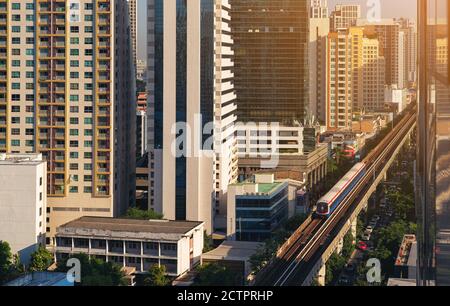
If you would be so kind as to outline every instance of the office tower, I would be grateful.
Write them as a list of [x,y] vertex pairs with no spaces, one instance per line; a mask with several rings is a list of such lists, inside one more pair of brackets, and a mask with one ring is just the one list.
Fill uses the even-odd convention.
[[52,238],[58,225],[84,215],[111,216],[120,214],[126,206],[133,204],[134,192],[133,174],[135,155],[134,130],[135,110],[134,73],[131,69],[128,24],[128,16],[117,12],[128,12],[124,1],[95,1],[91,0],[69,1],[48,0],[36,2],[22,2],[0,1],[0,86],[0,151],[10,153],[40,152],[48,163],[47,182],[49,230],[47,237]]
[[244,122],[277,122],[286,123],[296,120],[303,122],[307,111],[309,95],[308,47],[309,37],[309,14],[310,0],[288,0],[284,1],[262,0],[245,1],[241,0],[231,0],[231,26],[234,43],[235,59],[235,87],[237,96],[238,114],[238,120]]
[[352,94],[352,37],[349,30],[328,34],[328,67],[327,88],[328,92],[327,107],[327,119],[326,123],[328,131],[343,130],[350,130],[352,127],[352,103],[353,99]]
[[400,53],[400,45],[404,45],[404,40],[400,33],[400,25],[390,18],[376,23],[363,20],[358,21],[358,26],[364,26],[364,34],[369,37],[375,37],[379,40],[380,46],[380,56],[385,58],[386,71],[385,72],[385,85],[397,85],[399,88],[404,82],[404,72],[399,69],[403,67],[399,65],[400,57],[404,55]]
[[18,254],[22,263],[28,265],[30,261],[30,255],[34,252],[41,246],[45,246],[46,220],[47,197],[46,194],[46,163],[42,158],[42,154],[12,154],[0,153],[0,241],[6,241],[10,246],[13,254]]
[[310,18],[317,19],[329,18],[328,13],[328,5],[327,0],[311,0],[310,14]]
[[417,67],[417,34],[415,24],[411,20],[403,18],[394,20],[400,25],[400,30],[403,34],[404,44],[404,70],[405,76],[404,74],[405,83],[415,83],[417,78],[416,65]]
[[135,69],[137,69],[137,0],[127,0],[128,4],[128,8],[130,24],[130,30],[131,34],[130,38],[132,46],[133,57],[133,61]]
[[331,26],[331,31],[336,32],[340,30],[344,30],[357,25],[357,21],[361,18],[361,5],[336,5],[335,10],[331,14],[330,18]]
[[309,43],[308,47],[309,57],[309,105],[307,114],[314,117],[323,123],[326,121],[326,89],[327,65],[327,48],[326,50],[327,37],[330,31],[330,21],[328,17],[328,9],[326,5],[326,1],[316,0],[312,0],[310,12],[311,16],[309,26]]
[[[212,232],[214,215],[222,213],[221,209],[225,204],[227,186],[236,180],[237,176],[236,144],[234,126],[236,105],[233,87],[233,53],[231,47],[233,42],[229,34],[229,14],[230,6],[227,1],[218,0],[196,1],[164,0],[152,0],[148,2],[149,30],[148,40],[149,88],[149,139],[148,146],[152,156],[150,160],[154,187],[150,187],[150,199],[154,194],[154,199],[149,204],[149,208],[163,213],[166,218],[181,220],[204,221],[207,232]],[[177,122],[185,123],[192,131],[191,135],[181,134],[177,128],[175,136],[172,130]],[[185,143],[178,146],[182,154],[175,155],[171,146],[181,139]]]
[[382,109],[384,105],[385,62],[383,57],[380,56],[379,43],[378,39],[365,37],[363,28],[359,27],[353,27],[348,30],[352,38],[352,66],[353,76],[352,80],[353,106],[353,112],[359,111],[366,112],[371,112]]
[[450,286],[450,280],[450,221],[449,203],[450,169],[450,93],[448,52],[449,22],[447,13],[450,7],[449,1],[442,1],[418,0],[419,11],[418,26],[419,39],[418,58],[418,132],[416,178],[416,209],[418,216],[418,264],[419,268],[418,285],[427,285]]
[[364,33],[363,28],[359,27],[350,27],[348,30],[352,37],[352,51],[351,55],[352,69],[352,104],[353,102],[352,111],[354,112],[361,111],[363,102],[364,90],[363,86],[364,78],[363,70],[364,68],[364,56],[363,51]]

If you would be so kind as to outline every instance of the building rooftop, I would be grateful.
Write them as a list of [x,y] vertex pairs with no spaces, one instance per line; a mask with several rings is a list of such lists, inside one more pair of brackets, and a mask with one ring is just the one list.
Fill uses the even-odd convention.
[[413,286],[417,286],[416,280],[414,279],[407,279],[389,278],[387,286],[389,287],[393,287],[397,286],[404,287]]
[[42,156],[42,154],[18,154],[0,153],[0,165],[15,165],[13,166],[22,165],[38,165],[45,162]]
[[57,236],[84,236],[105,237],[120,238],[178,240],[192,231],[203,225],[203,222],[179,221],[159,220],[141,220],[118,218],[83,217],[58,227],[57,232]]
[[22,286],[72,286],[75,284],[68,282],[66,273],[48,272],[34,272],[22,276],[6,284],[5,286],[15,286],[13,287]]
[[417,251],[416,236],[414,235],[405,235],[401,244],[395,264],[397,266],[416,266],[417,256]]
[[202,258],[205,259],[213,260],[248,261],[253,254],[257,251],[257,249],[264,244],[256,242],[236,241],[224,241],[219,247],[207,253],[202,255]]

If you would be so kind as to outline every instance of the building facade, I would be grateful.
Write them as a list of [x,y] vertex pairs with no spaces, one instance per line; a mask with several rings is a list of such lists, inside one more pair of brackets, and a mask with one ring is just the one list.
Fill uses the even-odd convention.
[[227,218],[227,236],[229,240],[248,241],[257,241],[261,242],[270,238],[272,233],[284,223],[289,218],[289,186],[288,182],[275,182],[273,174],[255,175],[255,182],[244,183],[231,185],[229,190],[228,199],[229,204]]
[[416,177],[416,204],[418,219],[418,229],[417,233],[418,247],[418,284],[425,286],[436,284],[442,286],[450,285],[450,214],[449,210],[450,162],[449,156],[450,148],[450,86],[448,52],[449,24],[449,15],[450,3],[446,0],[441,1],[419,0],[418,5],[419,14],[418,19],[419,46],[418,87],[418,131]]
[[287,0],[283,1],[263,0],[253,1],[231,0],[231,25],[235,54],[235,85],[238,109],[237,114],[240,122],[282,122],[297,120],[302,122],[306,116],[309,96],[308,48],[309,36],[309,14],[310,0]]
[[330,20],[328,16],[328,12],[327,1],[317,0],[312,0],[310,11],[309,38],[309,43],[308,47],[309,57],[308,64],[309,62],[309,103],[307,115],[312,116],[323,124],[326,122],[326,109],[327,91],[325,90],[326,86],[327,68],[327,37],[330,31]]
[[337,32],[343,30],[345,30],[349,28],[357,25],[357,21],[361,18],[361,5],[336,5],[335,10],[331,14],[330,18],[331,26],[331,32]]
[[139,0],[127,0],[128,4],[128,9],[130,25],[130,38],[132,46],[133,62],[134,66],[137,72],[137,18],[137,1]]
[[22,2],[0,1],[0,152],[17,153],[40,152],[47,162],[47,188],[49,212],[49,237],[53,236],[58,225],[86,214],[109,216],[120,214],[124,208],[134,203],[134,162],[135,158],[134,129],[135,112],[134,73],[131,61],[128,16],[117,12],[127,12],[126,3],[121,1],[95,1],[91,0],[69,1],[48,0],[36,2]]
[[352,34],[347,30],[338,32],[328,34],[328,65],[327,88],[328,92],[327,109],[327,116],[326,120],[327,130],[350,130],[352,126],[353,96],[352,91],[353,84],[352,53],[353,49],[352,42]]
[[[149,100],[148,119],[149,136],[148,146],[153,155],[150,161],[155,167],[149,167],[153,173],[155,183],[150,193],[154,192],[154,198],[149,207],[164,214],[168,219],[203,221],[208,232],[212,232],[214,216],[226,207],[226,187],[237,178],[236,142],[234,128],[236,106],[233,85],[233,52],[231,48],[233,42],[230,36],[229,19],[230,6],[228,2],[215,0],[189,2],[178,0],[153,0],[148,2],[149,29],[148,44],[148,78]],[[172,148],[173,144],[177,145],[177,153]],[[183,129],[193,131],[183,133]]]
[[117,264],[125,268],[135,268],[138,273],[147,272],[153,265],[165,266],[167,274],[171,276],[178,276],[193,269],[200,261],[203,248],[203,238],[204,230],[202,222],[155,221],[105,218],[83,217],[58,227],[56,238],[55,254],[57,261],[63,260],[75,254],[83,254]]
[[47,205],[46,186],[46,174],[47,170],[46,163],[42,158],[42,154],[12,154],[0,153],[0,241],[5,241],[10,244],[12,254],[18,254],[22,263],[26,265],[30,264],[30,255],[34,252],[41,246],[45,246]]

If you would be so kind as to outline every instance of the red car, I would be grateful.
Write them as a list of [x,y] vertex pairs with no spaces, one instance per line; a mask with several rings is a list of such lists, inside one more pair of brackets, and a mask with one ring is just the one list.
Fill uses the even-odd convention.
[[367,243],[366,243],[362,241],[360,241],[357,246],[357,248],[361,251],[366,251],[368,250],[368,246]]

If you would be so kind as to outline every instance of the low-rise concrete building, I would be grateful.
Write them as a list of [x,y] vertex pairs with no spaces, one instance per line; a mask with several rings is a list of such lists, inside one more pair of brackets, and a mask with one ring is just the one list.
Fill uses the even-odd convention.
[[32,287],[65,287],[74,286],[74,282],[70,282],[67,277],[67,273],[51,272],[32,272],[19,277],[5,284],[4,286],[21,287],[21,286]]
[[140,220],[92,217],[83,217],[79,219],[58,227],[56,237],[56,244],[55,249],[57,261],[69,257],[73,254],[83,253],[103,260],[107,262],[112,262],[122,266],[136,268],[137,273],[145,272],[154,265],[165,266],[168,276],[178,276],[187,272],[194,268],[200,261],[203,248],[204,222],[199,222],[156,220]]
[[247,281],[251,281],[251,275],[252,271],[250,261],[251,256],[257,252],[258,249],[264,245],[258,242],[236,241],[224,241],[219,247],[209,252],[202,255],[202,264],[214,263],[218,263],[226,267],[235,274],[242,286],[245,285]]
[[396,277],[407,279],[415,279],[417,276],[417,241],[415,235],[405,235],[404,237],[398,253],[397,258],[395,262],[394,271]]
[[304,211],[304,207],[298,207],[298,197],[305,196],[298,191],[304,191],[305,187],[304,183],[288,179],[280,180],[275,180],[275,175],[271,173],[254,175],[254,179],[246,182],[230,185],[228,190],[227,209],[227,239],[241,241],[263,241],[270,238],[271,234],[286,221],[297,213]]
[[43,159],[41,154],[12,154],[0,153],[0,241],[5,241],[9,243],[13,254],[19,254],[22,264],[28,264],[30,260],[30,255],[34,252],[41,246],[45,246],[46,242],[46,228],[47,192],[47,164]]

